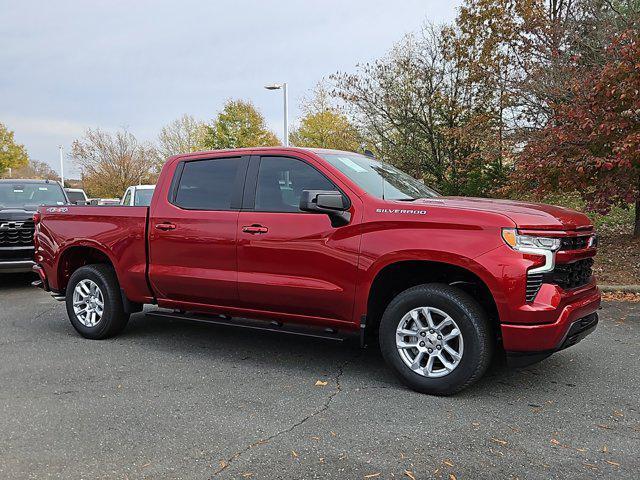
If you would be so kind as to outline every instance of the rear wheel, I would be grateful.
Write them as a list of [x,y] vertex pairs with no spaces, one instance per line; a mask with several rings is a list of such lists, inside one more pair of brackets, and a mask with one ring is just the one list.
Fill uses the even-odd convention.
[[382,354],[387,362],[407,385],[418,392],[440,395],[454,394],[470,385],[482,376],[490,363],[493,351],[493,341],[486,313],[472,297],[457,288],[442,284],[426,284],[411,288],[396,296],[385,310],[380,324],[379,339]]
[[81,267],[72,274],[67,287],[66,304],[68,315],[72,325],[80,335],[86,338],[95,339],[103,339],[118,334],[127,324],[129,316],[124,310],[118,281],[113,268],[107,265],[99,264]]

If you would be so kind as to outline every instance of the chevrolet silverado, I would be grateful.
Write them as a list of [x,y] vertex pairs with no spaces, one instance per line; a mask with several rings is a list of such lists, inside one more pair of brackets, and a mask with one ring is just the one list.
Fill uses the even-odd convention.
[[518,365],[529,364],[576,343],[597,327],[600,294],[591,271],[597,241],[591,221],[583,214],[560,207],[499,200],[442,196],[409,175],[368,155],[331,150],[274,147],[193,153],[172,157],[164,165],[149,207],[91,206],[41,207],[35,217],[35,268],[43,288],[65,303],[72,326],[85,338],[100,339],[115,335],[125,327],[131,313],[150,303],[159,306],[158,315],[319,334],[326,336],[361,338],[362,345],[376,340],[387,363],[407,385],[420,392],[443,395],[456,393],[481,377],[497,353]]

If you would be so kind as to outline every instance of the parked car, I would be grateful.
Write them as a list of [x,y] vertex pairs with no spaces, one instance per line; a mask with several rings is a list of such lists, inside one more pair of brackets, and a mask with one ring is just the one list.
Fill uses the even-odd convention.
[[155,185],[137,185],[128,187],[121,201],[121,205],[136,206],[149,206],[152,198],[155,187]]
[[88,202],[89,205],[98,205],[102,206],[111,205],[111,206],[120,205],[120,200],[116,198],[91,198]]
[[40,208],[36,224],[36,267],[43,287],[65,303],[72,326],[84,337],[101,340],[123,330],[132,312],[140,311],[144,303],[165,308],[154,315],[241,324],[232,318],[251,318],[250,327],[311,332],[336,338],[357,334],[364,345],[376,338],[386,361],[404,382],[417,391],[435,394],[453,394],[480,379],[495,354],[505,351],[510,362],[524,366],[578,342],[597,327],[600,294],[591,271],[597,244],[593,226],[587,216],[565,208],[512,201],[442,196],[396,168],[363,155],[341,151],[294,148],[256,148],[188,154],[169,158],[162,171],[150,207],[71,207],[67,209]]
[[65,191],[70,203],[78,205],[85,205],[89,203],[89,199],[83,189],[65,188]]
[[46,180],[0,179],[0,273],[30,272],[34,264],[33,260],[34,248],[33,242],[34,228],[33,217],[38,207],[42,205],[66,205],[68,200],[60,184],[54,181]]

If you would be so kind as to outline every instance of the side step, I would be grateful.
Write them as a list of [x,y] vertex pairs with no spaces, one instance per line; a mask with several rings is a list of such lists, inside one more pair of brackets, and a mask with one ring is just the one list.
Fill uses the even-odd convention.
[[353,337],[359,333],[341,332],[333,328],[327,328],[284,324],[280,322],[230,317],[221,315],[217,316],[213,315],[211,316],[186,312],[157,310],[145,313],[145,317],[179,320],[184,320],[194,322],[221,325],[273,332],[316,338],[326,339],[341,342]]

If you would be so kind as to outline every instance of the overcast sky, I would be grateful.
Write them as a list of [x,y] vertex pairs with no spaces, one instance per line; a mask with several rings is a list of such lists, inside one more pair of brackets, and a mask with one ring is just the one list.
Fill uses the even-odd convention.
[[[434,0],[297,0],[171,1],[127,0],[52,1],[0,0],[0,121],[16,132],[16,141],[25,144],[32,159],[46,161],[59,170],[57,144],[68,146],[89,126],[112,130],[125,126],[142,140],[154,140],[161,126],[186,113],[209,121],[229,98],[250,99],[265,116],[270,127],[282,138],[282,93],[266,91],[263,84],[286,80],[290,86],[290,115],[295,122],[298,102],[320,79],[337,71],[354,71],[356,65],[382,56],[406,33],[417,31],[425,21],[440,23],[452,20],[460,1]],[[78,173],[67,160],[64,169],[74,175]]]

